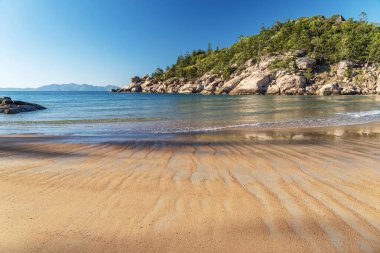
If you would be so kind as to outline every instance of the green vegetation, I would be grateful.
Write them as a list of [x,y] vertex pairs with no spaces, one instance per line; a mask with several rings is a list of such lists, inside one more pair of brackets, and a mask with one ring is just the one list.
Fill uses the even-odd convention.
[[[243,64],[249,59],[253,59],[253,63],[257,63],[262,57],[270,55],[278,55],[287,52],[300,49],[306,49],[309,56],[314,58],[321,62],[332,64],[339,62],[341,60],[349,60],[359,64],[370,63],[380,63],[380,29],[379,24],[369,23],[365,13],[361,13],[358,20],[351,19],[345,20],[339,15],[335,15],[329,18],[318,16],[307,18],[300,18],[296,20],[289,20],[284,23],[278,21],[270,28],[262,27],[260,33],[247,37],[241,36],[238,42],[228,48],[212,50],[210,43],[207,51],[201,50],[197,50],[184,56],[179,56],[176,63],[164,71],[159,69],[151,75],[159,80],[165,80],[174,77],[192,79],[199,77],[208,72],[215,73],[227,79],[235,69]],[[286,59],[275,63],[271,68],[288,68],[289,63]]]
[[294,65],[294,59],[287,57],[289,58],[284,58],[275,60],[272,62],[271,62],[269,66],[268,65],[270,71],[274,72],[280,70],[293,69],[297,68]]

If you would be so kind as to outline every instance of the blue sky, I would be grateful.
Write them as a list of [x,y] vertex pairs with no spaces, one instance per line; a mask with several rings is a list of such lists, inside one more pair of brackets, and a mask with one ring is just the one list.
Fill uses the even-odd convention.
[[225,47],[235,42],[240,35],[250,35],[258,32],[262,23],[269,27],[276,19],[283,21],[300,17],[321,14],[327,16],[340,13],[347,17],[357,18],[361,11],[367,12],[369,21],[380,23],[380,0],[288,0],[233,0],[226,1],[208,0],[0,0],[0,87],[33,87],[53,83],[86,83],[100,85],[114,84],[119,85],[127,83],[132,75],[141,75],[152,72],[158,66],[165,67],[174,63],[178,55],[199,48],[206,49],[209,42],[214,46]]

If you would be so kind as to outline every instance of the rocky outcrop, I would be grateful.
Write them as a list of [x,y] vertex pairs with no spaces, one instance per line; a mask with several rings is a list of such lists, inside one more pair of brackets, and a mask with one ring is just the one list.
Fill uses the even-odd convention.
[[201,78],[200,81],[203,86],[203,90],[201,92],[201,94],[205,94],[207,95],[216,93],[214,92],[224,84],[223,80],[216,75],[206,75]]
[[198,93],[203,90],[203,85],[201,84],[195,84],[189,83],[187,84],[186,84],[179,89],[178,93],[189,94],[194,93]]
[[273,95],[281,95],[279,94],[292,95],[303,94],[305,86],[306,86],[306,78],[302,76],[291,74],[287,74],[277,78],[275,82],[271,84],[266,93],[266,94]]
[[321,87],[316,94],[325,96],[332,95],[339,95],[340,93],[340,88],[338,84],[336,83],[332,83],[330,84],[326,84]]
[[361,66],[349,61],[342,61],[334,65],[319,62],[315,59],[309,56],[307,50],[297,50],[293,52],[287,52],[281,55],[263,57],[260,62],[256,62],[252,59],[247,61],[239,66],[236,64],[231,64],[232,73],[227,79],[223,78],[221,73],[208,73],[198,78],[192,80],[188,80],[184,78],[171,78],[163,81],[147,76],[141,77],[133,77],[130,84],[113,92],[171,93],[193,94],[192,93],[209,95],[214,94],[245,95],[255,94],[278,95],[357,95],[380,94],[380,66],[376,65],[366,66]]
[[37,104],[22,102],[24,101],[19,101],[13,100],[9,97],[0,97],[0,113],[7,114],[15,114],[25,112],[29,112],[33,111],[46,109],[46,108]]
[[306,57],[301,57],[296,60],[296,64],[298,69],[305,70],[314,68],[316,64],[316,60],[312,58]]
[[293,52],[293,56],[298,57],[303,57],[307,55],[307,50],[305,49],[299,49],[301,50],[296,50]]
[[345,61],[341,61],[338,63],[337,70],[337,76],[340,77],[345,77],[348,70],[349,70],[355,65],[352,62],[344,60]]
[[215,94],[229,94],[229,92],[235,88],[239,83],[247,77],[249,76],[249,73],[245,73],[241,75],[239,75],[228,81],[218,89],[216,90]]
[[340,88],[341,88],[341,93],[339,94],[344,95],[359,95],[360,93],[360,91],[354,84],[350,83],[344,83],[346,84],[342,84]]
[[268,72],[257,71],[255,72],[254,72],[250,75],[242,80],[229,94],[234,95],[240,95],[259,94],[265,94],[266,91],[271,81],[271,74]]

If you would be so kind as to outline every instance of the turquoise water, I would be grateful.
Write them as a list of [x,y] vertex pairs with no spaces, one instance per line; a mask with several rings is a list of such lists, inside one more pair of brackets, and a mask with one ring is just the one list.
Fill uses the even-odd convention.
[[0,134],[8,134],[31,133],[61,135],[121,135],[132,136],[141,134],[145,135],[216,131],[232,128],[246,127],[255,128],[304,127],[343,125],[380,121],[380,96],[333,96],[329,97],[309,96],[214,96],[167,94],[126,94],[102,92],[1,92],[0,96],[9,96],[16,100],[20,100],[41,104],[49,109],[46,110],[14,115],[6,115],[0,114]]

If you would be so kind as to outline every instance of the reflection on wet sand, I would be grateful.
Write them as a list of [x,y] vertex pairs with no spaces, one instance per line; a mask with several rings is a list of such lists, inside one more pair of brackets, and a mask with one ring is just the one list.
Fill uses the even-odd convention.
[[300,129],[249,131],[232,131],[215,134],[184,135],[161,139],[138,139],[108,140],[104,143],[89,143],[89,139],[59,138],[35,136],[4,136],[0,138],[0,252],[226,252],[380,252],[380,131],[376,125],[340,128]]
[[252,140],[318,140],[331,139],[337,140],[348,139],[365,138],[380,139],[380,127],[374,125],[372,126],[348,126],[334,127],[302,129],[295,129],[291,130],[287,129],[282,129],[261,131],[257,131],[251,134],[245,134],[245,138]]

